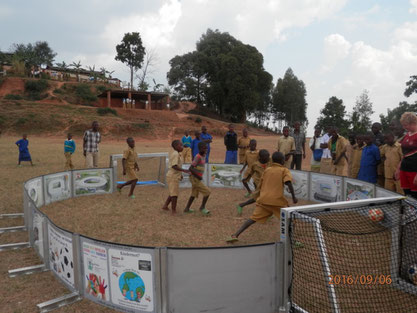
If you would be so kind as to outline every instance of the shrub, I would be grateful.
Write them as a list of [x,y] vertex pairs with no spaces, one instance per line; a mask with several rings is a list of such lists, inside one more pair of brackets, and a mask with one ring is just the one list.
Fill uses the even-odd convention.
[[99,115],[103,115],[112,114],[116,116],[118,115],[116,110],[106,107],[104,108],[97,108],[97,112]]
[[132,125],[136,128],[143,129],[148,129],[152,128],[152,125],[148,123],[136,123]]
[[53,93],[58,94],[62,94],[65,92],[60,88],[55,88],[53,92]]
[[21,126],[25,124],[28,120],[27,118],[19,118],[15,123],[16,126]]
[[76,95],[80,101],[93,102],[97,100],[97,96],[92,92],[89,85],[85,84],[78,84],[75,91]]
[[43,79],[39,79],[41,80],[29,80],[25,81],[25,89],[26,97],[30,100],[39,100],[43,99],[47,97],[47,94],[44,93],[47,89],[49,86],[49,82]]
[[202,119],[200,117],[196,117],[195,120],[196,123],[202,123]]
[[4,99],[9,100],[21,100],[24,98],[20,95],[14,94],[8,94],[4,96]]
[[105,85],[99,85],[95,87],[98,93],[100,94],[104,92],[108,89]]

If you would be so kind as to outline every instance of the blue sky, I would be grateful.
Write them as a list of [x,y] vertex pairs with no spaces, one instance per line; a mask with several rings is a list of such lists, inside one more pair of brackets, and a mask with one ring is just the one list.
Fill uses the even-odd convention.
[[176,55],[185,53],[195,48],[195,43],[208,28],[218,29],[229,33],[245,43],[255,46],[264,56],[266,70],[272,74],[275,83],[290,66],[296,75],[305,82],[307,88],[308,116],[310,133],[316,121],[320,110],[332,95],[343,99],[348,111],[352,109],[356,99],[364,89],[368,90],[375,112],[373,119],[378,121],[378,115],[395,106],[402,100],[415,101],[416,97],[406,99],[403,95],[405,83],[411,75],[417,75],[417,0],[376,1],[342,0],[146,0],[139,1],[79,0],[68,2],[43,0],[39,1],[17,1],[3,0],[0,5],[0,49],[7,51],[13,43],[27,43],[45,39],[58,54],[56,61],[69,63],[80,60],[85,67],[94,65],[98,68],[105,67],[115,71],[114,76],[127,81],[130,74],[126,66],[114,60],[115,48],[125,32],[139,31],[146,47],[156,49],[159,63],[151,77],[159,83],[166,83],[166,73],[169,69],[169,60]]

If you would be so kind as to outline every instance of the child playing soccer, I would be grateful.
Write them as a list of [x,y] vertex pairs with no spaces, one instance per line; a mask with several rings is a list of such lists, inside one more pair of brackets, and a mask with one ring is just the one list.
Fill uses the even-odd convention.
[[270,164],[270,155],[268,151],[264,149],[260,149],[258,156],[258,161],[254,162],[249,168],[248,174],[246,178],[248,180],[252,178],[253,182],[255,186],[255,190],[252,194],[252,198],[245,202],[238,204],[237,207],[238,216],[242,215],[242,208],[255,202],[259,195],[259,183],[262,176],[265,170]]
[[192,186],[192,192],[185,209],[184,210],[185,213],[190,213],[195,212],[190,209],[194,199],[198,197],[199,193],[203,194],[203,198],[202,203],[199,209],[201,213],[205,215],[209,215],[210,211],[205,208],[208,199],[211,192],[206,185],[202,182],[204,172],[205,160],[205,155],[207,151],[207,144],[204,142],[200,142],[198,145],[199,153],[195,157],[189,169],[190,173],[190,179]]
[[377,166],[381,161],[379,148],[373,143],[374,138],[372,134],[368,134],[364,136],[364,140],[367,146],[363,149],[361,158],[360,167],[358,175],[358,179],[368,182],[373,183],[377,183]]
[[23,134],[22,139],[18,140],[15,144],[18,146],[19,150],[18,166],[21,166],[21,162],[23,161],[27,161],[31,163],[32,167],[33,165],[32,160],[28,148],[29,142],[27,139],[27,135],[25,134]]
[[290,168],[291,166],[293,155],[295,152],[296,147],[295,146],[295,142],[293,137],[289,136],[289,128],[288,126],[284,126],[282,132],[283,132],[283,136],[281,136],[278,140],[277,151],[283,153],[285,158],[285,164],[284,162],[285,167]]
[[284,185],[287,185],[292,196],[293,203],[297,203],[298,201],[295,195],[292,183],[292,177],[289,169],[283,166],[285,157],[281,152],[274,152],[272,156],[272,166],[266,169],[260,181],[259,188],[260,194],[256,201],[256,207],[251,217],[240,227],[238,231],[231,235],[227,242],[233,242],[238,240],[239,235],[249,227],[256,222],[265,223],[270,216],[274,215],[278,218],[280,218],[280,209],[288,206],[288,202],[284,195]]
[[182,172],[189,173],[189,171],[182,169],[182,162],[181,153],[183,150],[183,146],[182,142],[178,140],[174,140],[171,145],[173,149],[170,155],[169,160],[169,167],[167,175],[167,180],[169,191],[169,195],[162,209],[169,211],[168,205],[171,203],[172,214],[176,214],[176,209],[179,192],[179,183],[182,179]]
[[245,159],[245,163],[240,172],[241,175],[245,169],[246,167],[248,171],[246,171],[243,179],[242,182],[248,193],[245,195],[250,197],[251,191],[248,185],[250,178],[249,176],[249,180],[247,177],[251,167],[258,159],[258,150],[256,149],[257,143],[255,139],[251,139],[249,143],[249,149],[250,150],[246,151],[244,159]]
[[128,149],[124,151],[122,162],[123,168],[123,176],[127,175],[127,181],[123,184],[119,184],[117,187],[120,194],[122,188],[128,185],[131,185],[130,190],[128,197],[134,199],[135,197],[133,194],[138,178],[135,171],[139,171],[138,161],[137,154],[135,150],[135,142],[133,138],[129,137],[126,141],[128,145]]
[[189,131],[187,130],[186,130],[182,139],[183,150],[182,155],[185,164],[186,163],[191,163],[192,159],[191,157],[192,153],[191,148],[192,141],[192,137],[189,135]]
[[389,190],[403,194],[403,190],[402,190],[400,185],[400,181],[395,180],[395,172],[398,166],[402,159],[403,155],[401,147],[401,144],[395,141],[393,133],[387,133],[384,137],[385,144],[380,147],[381,158],[384,164],[384,169],[385,181],[384,188]]
[[67,139],[64,144],[64,153],[66,160],[65,166],[65,170],[70,170],[74,169],[74,166],[72,162],[72,155],[75,151],[76,147],[75,143],[72,139],[72,134],[68,132]]

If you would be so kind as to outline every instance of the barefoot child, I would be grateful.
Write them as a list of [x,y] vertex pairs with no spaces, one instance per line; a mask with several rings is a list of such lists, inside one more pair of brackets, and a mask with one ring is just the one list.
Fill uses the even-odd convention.
[[268,151],[264,149],[260,149],[258,156],[258,160],[249,167],[249,171],[246,179],[248,180],[252,178],[255,186],[255,190],[252,194],[251,199],[237,205],[237,210],[239,217],[242,213],[242,208],[255,202],[259,195],[259,183],[262,176],[266,168],[270,166],[270,155]]
[[127,175],[127,181],[123,184],[119,184],[117,187],[120,193],[122,188],[128,185],[131,185],[130,190],[128,197],[134,199],[135,197],[133,194],[138,178],[135,171],[139,171],[138,161],[137,154],[135,150],[135,142],[133,138],[129,137],[126,141],[128,145],[128,149],[124,151],[122,162],[123,168],[123,176]]
[[284,185],[287,185],[291,193],[293,202],[297,203],[292,183],[291,184],[292,177],[289,169],[283,166],[285,159],[284,155],[280,152],[274,152],[272,156],[272,166],[266,169],[261,179],[259,186],[260,194],[256,201],[256,207],[252,215],[239,229],[239,230],[230,237],[226,242],[232,242],[237,241],[240,234],[249,227],[256,222],[265,223],[270,216],[274,215],[278,218],[280,218],[280,209],[288,206],[288,202],[284,195]]
[[25,134],[23,134],[22,139],[18,140],[15,144],[17,145],[19,149],[19,153],[18,166],[21,166],[21,162],[23,161],[27,161],[31,163],[32,167],[33,165],[32,160],[28,148],[29,142],[27,139],[27,135]]
[[199,193],[203,193],[203,198],[202,203],[199,209],[201,213],[205,215],[209,215],[210,211],[205,208],[208,199],[211,192],[206,185],[202,182],[204,171],[205,159],[205,155],[207,151],[207,144],[204,142],[200,142],[198,145],[199,153],[195,157],[189,169],[190,173],[190,179],[192,186],[192,192],[185,209],[184,210],[185,213],[190,213],[194,211],[190,209],[194,199],[198,197]]
[[182,179],[182,172],[188,173],[189,171],[182,169],[182,158],[181,153],[183,150],[183,146],[182,142],[178,140],[174,140],[171,145],[173,149],[170,155],[169,160],[169,167],[167,175],[167,182],[169,190],[169,195],[162,209],[169,211],[168,205],[171,203],[172,214],[176,214],[176,209],[179,192],[179,183]]
[[258,160],[258,155],[259,153],[257,149],[256,150],[257,143],[255,139],[251,139],[249,143],[249,149],[250,150],[246,151],[244,159],[245,159],[245,163],[240,172],[241,175],[245,169],[246,167],[247,169],[243,178],[242,182],[244,186],[248,192],[246,195],[246,197],[250,196],[251,192],[250,187],[249,189],[248,183],[250,179],[250,176],[248,179],[248,174],[252,165]]
[[72,162],[72,155],[75,151],[76,147],[75,143],[72,139],[72,134],[68,132],[67,139],[64,144],[64,154],[66,159],[65,170],[70,170],[74,169],[74,166]]

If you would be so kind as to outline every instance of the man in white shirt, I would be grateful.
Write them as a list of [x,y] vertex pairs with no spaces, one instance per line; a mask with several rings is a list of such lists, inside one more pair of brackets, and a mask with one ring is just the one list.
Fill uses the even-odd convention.
[[330,132],[331,134],[332,127],[328,126],[327,128],[326,126],[326,132],[321,138],[320,142],[320,146],[323,150],[323,152],[320,164],[320,173],[328,174],[332,174],[332,167],[333,167],[332,163],[332,159],[331,152],[328,146],[328,143],[331,137]]

